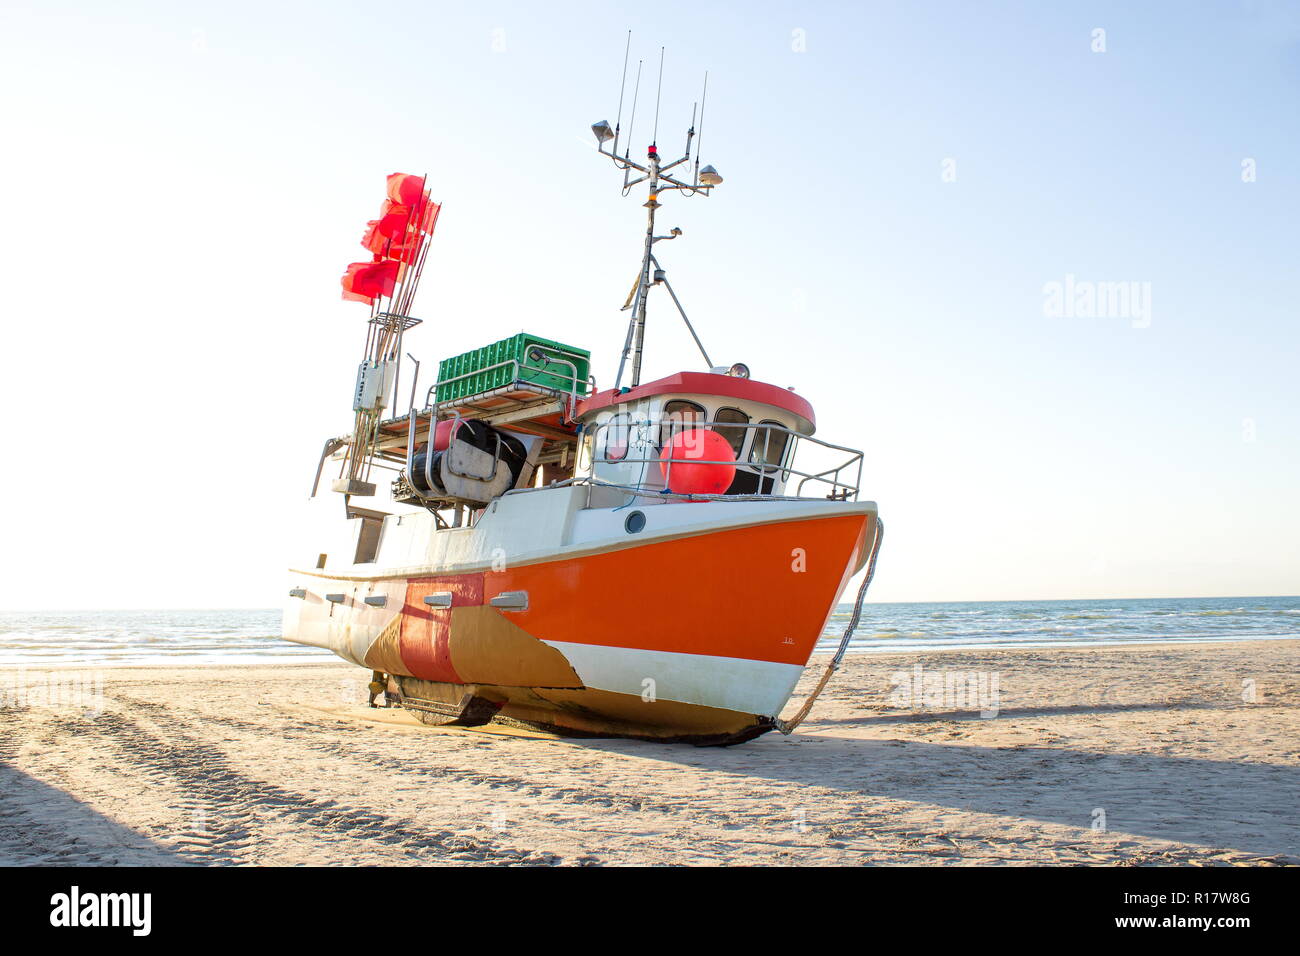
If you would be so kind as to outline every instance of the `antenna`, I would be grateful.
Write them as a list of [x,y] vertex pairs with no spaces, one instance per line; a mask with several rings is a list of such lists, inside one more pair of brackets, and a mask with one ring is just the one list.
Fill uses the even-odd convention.
[[702,136],[704,124],[704,113],[707,100],[707,93],[708,71],[706,70],[704,76],[703,92],[700,104],[700,118],[699,139],[694,167],[694,177],[693,182],[699,186],[699,155],[702,148]]
[[614,140],[612,151],[617,156],[618,148],[618,139],[621,123],[621,114],[624,100],[625,86],[627,67],[630,50],[631,31],[629,28],[625,49],[625,55],[620,86],[620,94],[619,105],[614,134]]
[[664,47],[661,46],[661,59],[659,71],[655,116],[652,134],[652,144],[657,143],[657,127],[658,123],[661,97],[664,59]]
[[[634,88],[634,98],[632,106],[632,111],[629,123],[629,144],[632,138],[632,133],[634,128],[636,108],[639,92],[639,84],[642,66],[643,61],[639,60],[637,76]],[[630,146],[625,146],[625,162],[630,156]]]
[[[685,197],[709,194],[724,181],[713,166],[699,167],[699,149],[697,145],[693,175],[688,182],[669,172],[690,162],[692,141],[696,135],[695,116],[698,105],[701,141],[709,73],[705,72],[703,94],[700,103],[693,105],[691,125],[687,132],[685,151],[681,157],[669,163],[662,163],[657,146],[657,129],[660,112],[665,49],[662,45],[651,143],[647,149],[644,165],[631,159],[631,148],[643,61],[639,59],[627,141],[622,155],[617,151],[627,65],[630,57],[630,34],[629,30],[616,129],[611,130],[607,121],[603,120],[591,126],[600,153],[610,158],[624,173],[624,196],[634,186],[644,182],[648,183],[648,199],[642,206],[648,210],[642,261],[637,279],[622,309],[633,309],[615,383],[619,389],[628,359],[632,359],[631,384],[634,388],[640,381],[648,296],[652,286],[664,285],[708,362],[707,355],[653,251],[654,243],[678,238],[683,232],[674,227],[668,235],[655,235],[655,219],[661,193],[677,190]],[[605,143],[614,140],[612,149],[606,150]],[[641,175],[631,178],[633,170]]]

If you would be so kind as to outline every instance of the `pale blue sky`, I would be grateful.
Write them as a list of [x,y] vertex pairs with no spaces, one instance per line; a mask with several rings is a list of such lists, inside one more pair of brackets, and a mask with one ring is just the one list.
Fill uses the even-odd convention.
[[[1293,3],[731,3],[631,4],[27,3],[0,3],[0,252],[5,284],[3,606],[264,606],[279,603],[285,565],[304,550],[294,525],[323,438],[345,430],[365,310],[339,300],[338,281],[392,171],[426,172],[445,208],[416,310],[427,321],[408,341],[429,372],[440,358],[525,329],[592,349],[599,382],[611,383],[624,328],[620,306],[638,261],[643,200],[619,197],[617,173],[590,149],[589,123],[615,117],[625,29],[647,64],[635,138],[645,144],[658,45],[668,47],[659,140],[664,154],[679,150],[704,68],[711,70],[703,154],[727,179],[712,199],[668,198],[660,222],[686,232],[659,255],[717,362],[746,361],[757,378],[795,387],[815,404],[823,438],[869,449],[865,494],[879,502],[889,530],[874,595],[880,600],[1275,594],[1300,592],[1297,210],[1300,206],[1300,6]],[[1045,316],[1044,284],[1076,280],[1150,283],[1151,320]],[[664,300],[651,318],[647,375],[697,367],[697,357]],[[50,436],[41,455],[26,455],[38,423]],[[1244,159],[1254,160],[1257,181],[1242,182]]]

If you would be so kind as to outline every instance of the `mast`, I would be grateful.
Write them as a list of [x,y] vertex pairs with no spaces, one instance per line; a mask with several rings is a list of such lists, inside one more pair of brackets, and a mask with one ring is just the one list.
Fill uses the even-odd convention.
[[[655,125],[644,165],[630,159],[630,144],[625,144],[623,155],[618,155],[619,127],[611,128],[607,121],[596,122],[591,128],[597,140],[598,152],[610,158],[624,173],[623,193],[644,182],[648,184],[647,216],[642,260],[635,284],[623,306],[623,311],[632,310],[615,384],[616,389],[621,387],[627,361],[631,357],[631,388],[640,384],[646,325],[648,293],[652,286],[664,284],[698,346],[699,340],[655,256],[653,247],[656,242],[674,239],[681,235],[681,229],[673,228],[668,235],[655,236],[656,211],[661,205],[659,195],[664,191],[677,190],[685,197],[706,195],[724,180],[711,165],[701,169],[697,158],[689,181],[670,174],[671,169],[690,163],[692,142],[696,135],[694,110],[683,156],[663,165],[655,142],[659,105],[657,100]],[[662,85],[663,51],[661,47],[660,89]],[[624,83],[626,79],[627,57],[625,52]],[[632,171],[640,173],[635,179],[629,179]],[[614,144],[609,151],[605,146],[611,139]],[[710,361],[700,344],[705,361]],[[701,136],[704,112],[701,108]],[[707,95],[707,73],[704,87]],[[638,63],[638,89],[640,67]],[[636,98],[634,93],[633,116]]]
[[660,205],[657,198],[659,170],[659,160],[656,147],[651,145],[648,152],[649,176],[649,198],[644,205],[648,212],[643,258],[638,281],[638,306],[633,315],[634,335],[632,358],[631,384],[633,388],[640,383],[640,378],[646,320],[647,300],[645,293],[650,284],[650,269],[654,239],[655,212]]

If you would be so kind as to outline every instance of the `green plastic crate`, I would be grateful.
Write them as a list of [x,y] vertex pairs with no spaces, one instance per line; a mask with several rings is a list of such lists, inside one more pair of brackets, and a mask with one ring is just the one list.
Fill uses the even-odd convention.
[[[580,395],[587,395],[591,352],[527,333],[522,332],[514,336],[468,352],[442,360],[439,364],[436,401],[444,402],[484,393],[520,381],[569,392],[572,385],[570,366],[546,360],[561,359],[576,366],[577,375],[576,392]],[[540,361],[529,356],[535,346],[543,352]],[[512,360],[519,363],[518,369],[513,365]]]

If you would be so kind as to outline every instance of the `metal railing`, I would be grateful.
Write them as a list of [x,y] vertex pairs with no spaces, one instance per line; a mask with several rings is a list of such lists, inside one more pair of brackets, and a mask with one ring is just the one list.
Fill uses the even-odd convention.
[[[861,483],[864,452],[799,433],[783,425],[769,422],[748,423],[722,422],[711,419],[684,421],[676,419],[620,420],[616,417],[590,428],[592,485],[621,489],[637,495],[688,500],[787,499],[822,497],[832,500],[857,500]],[[728,465],[756,477],[757,492],[738,494],[686,494],[671,492],[673,464]],[[742,455],[727,460],[677,456],[664,460],[661,450],[679,434],[699,429],[713,430],[725,437],[743,429],[746,434],[739,444]],[[803,471],[794,465],[801,450],[812,447],[837,456],[830,466],[816,471]],[[626,466],[640,466],[640,477],[631,483],[611,481],[601,475],[601,471]],[[793,494],[780,494],[762,489],[788,488],[797,479]],[[635,447],[650,449],[644,457],[629,457]],[[624,449],[620,457],[609,457],[610,450]],[[811,490],[825,494],[804,493],[811,484]]]
[[[787,426],[772,422],[744,423],[712,419],[684,420],[676,418],[632,420],[629,413],[618,413],[612,418],[589,427],[585,441],[588,473],[536,488],[528,487],[509,489],[506,494],[528,493],[563,486],[581,486],[610,489],[632,496],[678,501],[796,500],[810,498],[856,502],[860,491],[864,452],[798,433]],[[672,491],[672,469],[675,464],[731,466],[754,477],[755,491],[726,494],[685,493]],[[726,459],[695,457],[687,453],[664,459],[662,449],[684,432],[708,429],[725,437],[743,432],[739,456]],[[406,475],[414,475],[418,413],[412,407],[407,421]],[[827,467],[803,471],[795,461],[809,452],[836,456]],[[430,449],[423,462],[423,476],[428,490],[436,487],[432,470],[433,456]],[[430,504],[442,496],[421,491],[410,483],[416,498]],[[633,480],[611,480],[610,471],[617,468]],[[459,428],[460,412],[451,416],[453,433]],[[624,449],[620,457],[610,457],[610,450]],[[434,428],[432,421],[428,440],[432,443]],[[500,459],[499,441],[494,459]],[[639,458],[631,453],[645,449]]]

